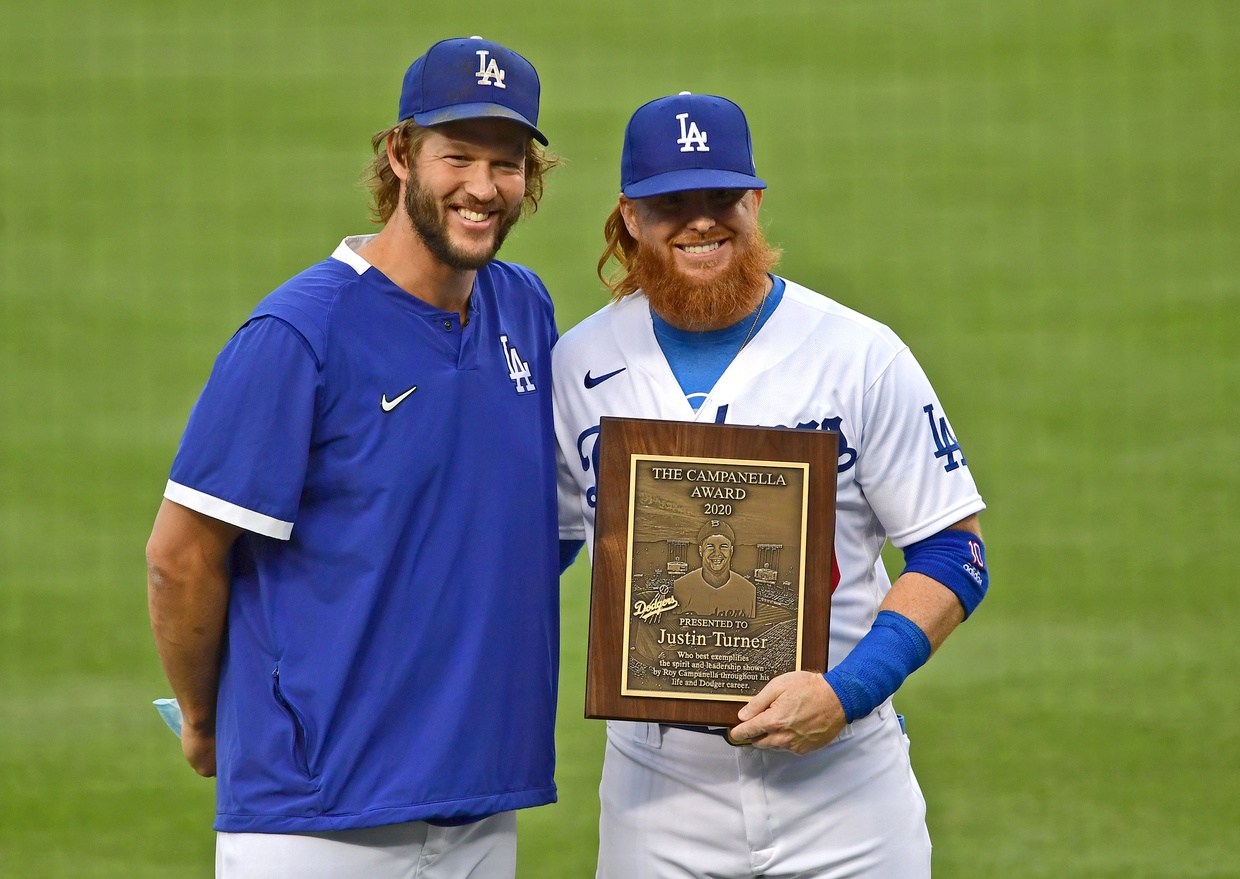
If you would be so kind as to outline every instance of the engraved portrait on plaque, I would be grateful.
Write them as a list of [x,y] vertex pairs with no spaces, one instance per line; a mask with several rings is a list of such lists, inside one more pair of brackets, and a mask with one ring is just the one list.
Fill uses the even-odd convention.
[[796,669],[802,630],[807,494],[807,464],[634,455],[632,459],[627,614],[624,640],[627,650],[621,692],[623,696],[701,697],[745,702],[774,676]]

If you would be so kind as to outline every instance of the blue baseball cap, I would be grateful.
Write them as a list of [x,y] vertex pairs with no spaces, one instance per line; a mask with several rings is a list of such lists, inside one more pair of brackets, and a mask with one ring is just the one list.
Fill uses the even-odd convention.
[[475,36],[438,41],[410,66],[404,77],[398,112],[398,122],[411,119],[420,126],[432,126],[459,120],[486,118],[500,118],[515,121],[529,130],[534,138],[545,146],[549,141],[537,128],[540,91],[539,77],[533,65],[519,54],[499,44]]
[[726,98],[683,92],[646,103],[635,111],[626,128],[621,163],[621,190],[627,198],[641,198],[674,192],[703,189],[765,189],[767,184],[757,176],[750,133],[746,118],[740,107]]

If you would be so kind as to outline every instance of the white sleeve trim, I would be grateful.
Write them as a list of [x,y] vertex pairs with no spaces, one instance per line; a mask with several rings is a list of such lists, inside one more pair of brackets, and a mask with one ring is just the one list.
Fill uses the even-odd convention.
[[293,523],[280,520],[255,512],[169,480],[163,496],[169,500],[209,517],[232,524],[249,531],[280,540],[288,540],[291,536]]
[[901,534],[890,534],[892,545],[901,550],[911,544],[927,538],[944,530],[954,524],[973,514],[981,512],[987,508],[980,496],[975,494],[947,512],[941,514],[931,522]]

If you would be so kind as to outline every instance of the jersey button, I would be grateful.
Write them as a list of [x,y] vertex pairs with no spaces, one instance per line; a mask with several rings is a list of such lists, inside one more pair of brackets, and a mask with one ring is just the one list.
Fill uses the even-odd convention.
[[453,327],[452,320],[444,320],[444,329],[450,331]]

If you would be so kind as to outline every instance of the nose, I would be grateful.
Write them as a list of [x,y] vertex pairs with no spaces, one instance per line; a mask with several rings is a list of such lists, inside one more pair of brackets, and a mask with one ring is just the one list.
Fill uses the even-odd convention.
[[465,191],[473,198],[480,202],[489,203],[494,199],[498,192],[493,172],[489,164],[485,162],[476,162],[471,165],[465,183]]
[[705,233],[716,225],[716,220],[702,192],[694,192],[690,198],[686,199],[685,206],[688,219],[685,226],[700,233]]
[[695,212],[687,224],[688,228],[703,234],[709,231],[716,223],[713,217],[708,214]]

